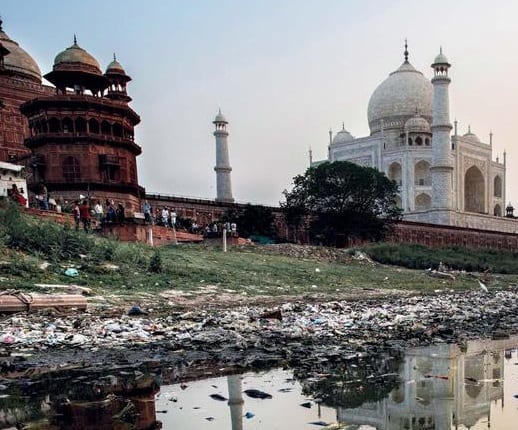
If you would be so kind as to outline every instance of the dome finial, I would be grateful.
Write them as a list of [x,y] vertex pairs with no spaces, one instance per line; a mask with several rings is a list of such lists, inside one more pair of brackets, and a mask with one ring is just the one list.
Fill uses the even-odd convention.
[[113,56],[113,61],[118,61],[116,59],[116,55],[114,51]]
[[2,26],[3,22],[2,18],[1,17],[0,15],[0,32],[4,31],[3,30]]
[[468,127],[468,134],[471,134],[471,129],[469,124]]
[[409,54],[408,49],[407,39],[405,37],[405,49],[404,53],[405,63],[408,63],[408,58]]
[[77,38],[75,32],[73,38],[74,45],[77,45]]
[[342,124],[342,130],[345,130],[345,126],[343,121]]

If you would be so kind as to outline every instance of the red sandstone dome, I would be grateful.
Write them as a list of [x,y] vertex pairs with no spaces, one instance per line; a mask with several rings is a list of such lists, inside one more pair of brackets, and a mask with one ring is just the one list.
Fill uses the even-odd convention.
[[58,54],[55,58],[52,71],[43,77],[56,86],[62,93],[66,93],[66,88],[72,88],[77,91],[82,92],[84,88],[90,90],[92,94],[97,94],[103,91],[109,85],[108,81],[102,74],[100,66],[97,60],[85,50],[78,45],[75,36],[73,45]]
[[120,63],[116,60],[115,56],[114,54],[114,58],[112,62],[108,65],[106,70],[106,74],[117,74],[126,75],[126,73],[124,69]]
[[39,83],[41,83],[41,72],[35,60],[23,49],[4,32],[2,28],[2,22],[0,19],[0,44],[10,52],[4,57],[4,65],[5,69],[14,75],[20,77]]
[[85,50],[78,45],[75,36],[74,39],[74,44],[57,55],[54,61],[53,71],[81,71],[86,73],[90,73],[98,75],[102,74],[100,66],[97,60]]

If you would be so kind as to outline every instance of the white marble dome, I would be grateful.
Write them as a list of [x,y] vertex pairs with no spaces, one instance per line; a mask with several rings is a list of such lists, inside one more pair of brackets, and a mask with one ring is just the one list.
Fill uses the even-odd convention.
[[418,114],[415,114],[413,117],[407,120],[404,127],[405,131],[411,133],[431,133],[431,128],[429,122]]
[[422,117],[431,122],[432,114],[433,87],[430,81],[420,72],[413,67],[409,62],[405,61],[398,69],[390,74],[374,91],[369,101],[368,108],[368,120],[371,133],[372,134],[380,130],[382,121],[384,129],[398,128],[402,129],[408,118],[413,117],[416,111],[420,112]]
[[476,134],[471,132],[471,129],[469,128],[467,133],[464,134],[463,137],[464,138],[469,141],[473,143],[481,143],[480,139],[479,138]]
[[348,142],[354,141],[354,137],[343,127],[335,136],[332,141],[333,145],[340,144],[344,144]]

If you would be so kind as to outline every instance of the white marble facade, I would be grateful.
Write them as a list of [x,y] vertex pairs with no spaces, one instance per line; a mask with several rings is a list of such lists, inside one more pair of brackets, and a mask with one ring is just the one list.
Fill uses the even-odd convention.
[[404,210],[404,219],[426,222],[502,231],[516,232],[516,223],[501,219],[505,214],[505,200],[506,160],[504,152],[503,160],[494,159],[492,148],[492,134],[487,142],[482,142],[469,128],[465,134],[458,134],[456,121],[453,128],[449,120],[448,70],[450,65],[442,52],[436,57],[433,65],[434,77],[430,80],[408,62],[408,52],[405,48],[405,59],[402,65],[388,76],[374,91],[368,104],[368,121],[371,135],[364,137],[353,137],[344,127],[333,136],[331,132],[328,150],[328,161],[348,160],[364,166],[375,167],[399,184],[398,205]]

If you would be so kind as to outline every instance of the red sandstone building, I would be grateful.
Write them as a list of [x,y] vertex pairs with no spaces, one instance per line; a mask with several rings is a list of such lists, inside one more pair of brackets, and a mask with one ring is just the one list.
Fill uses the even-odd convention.
[[131,79],[115,58],[108,66],[104,75],[97,60],[78,45],[74,38],[74,44],[57,55],[54,62],[53,70],[44,76],[54,87],[43,85],[39,68],[34,60],[2,31],[0,21],[0,100],[4,103],[0,113],[0,161],[25,162],[31,175],[28,179],[29,186],[34,192],[41,181],[54,197],[66,200],[76,200],[81,195],[101,200],[109,199],[123,204],[129,213],[140,211],[140,199],[146,193],[138,183],[136,157],[143,151],[134,141],[134,127],[140,122],[140,118],[129,105],[131,98],[127,95],[126,86]]

